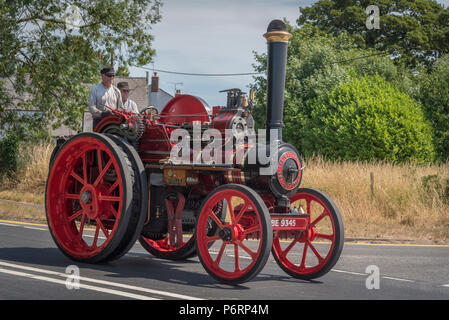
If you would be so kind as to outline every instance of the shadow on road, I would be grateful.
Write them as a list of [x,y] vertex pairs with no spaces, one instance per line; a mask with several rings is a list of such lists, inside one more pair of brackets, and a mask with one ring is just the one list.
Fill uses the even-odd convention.
[[[262,272],[249,282],[243,285],[232,286],[219,283],[209,276],[200,263],[196,260],[192,259],[181,261],[173,261],[160,259],[144,253],[129,253],[118,260],[106,263],[94,264],[81,263],[71,260],[60,252],[58,248],[43,248],[16,247],[12,248],[0,248],[0,260],[6,261],[11,263],[30,264],[40,266],[48,270],[49,266],[52,271],[58,271],[64,273],[67,266],[72,265],[77,265],[81,270],[81,276],[83,276],[83,269],[90,270],[89,275],[84,275],[87,277],[95,277],[97,270],[102,277],[114,279],[136,279],[138,284],[139,279],[148,279],[181,285],[220,289],[237,290],[246,290],[251,288],[245,285],[260,281],[284,281],[290,284],[293,282],[304,284],[321,284],[321,281],[304,281],[292,278],[286,275],[273,275]],[[55,268],[62,268],[59,270],[55,270]]]

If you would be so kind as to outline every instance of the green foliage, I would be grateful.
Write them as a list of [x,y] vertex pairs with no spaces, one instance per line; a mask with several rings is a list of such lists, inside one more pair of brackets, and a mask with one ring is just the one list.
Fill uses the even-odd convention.
[[[437,58],[443,54],[449,52],[449,10],[433,0],[384,0],[380,1],[364,0],[350,0],[340,1],[320,0],[308,7],[300,8],[301,14],[297,21],[299,26],[310,23],[330,34],[337,35],[343,32],[349,33],[361,48],[372,48],[382,51],[388,50],[390,53],[408,66],[415,67],[420,64],[429,65]],[[366,24],[367,17],[366,8],[371,5],[378,6],[380,13],[380,29],[367,29]]]
[[4,137],[0,142],[0,180],[6,175],[11,177],[17,169],[17,160],[19,148],[19,140],[18,136],[14,133],[10,133]]
[[431,122],[435,132],[435,144],[438,158],[444,161],[449,160],[449,54],[442,57],[435,63],[434,67],[429,74],[426,73],[420,78],[421,88],[419,92],[418,97],[423,105],[426,116]]
[[427,162],[433,160],[434,154],[431,126],[426,121],[419,103],[392,86],[379,76],[364,76],[362,77],[355,77],[341,83],[328,93],[314,100],[312,104],[311,116],[305,128],[304,147],[305,154],[318,153],[332,159],[357,160],[388,160],[394,162],[403,162],[408,161]]
[[[286,127],[283,132],[284,140],[294,144],[300,151],[303,147],[306,124],[311,114],[313,100],[327,94],[330,90],[340,83],[347,81],[355,76],[366,75],[377,75],[381,76],[405,92],[417,92],[412,75],[407,69],[395,65],[392,60],[372,50],[358,48],[353,38],[344,33],[337,36],[330,35],[319,29],[309,24],[299,28],[289,26],[289,32],[293,34],[288,49],[286,84],[284,110],[284,122]],[[252,87],[256,94],[256,106],[254,115],[258,128],[264,127],[265,123],[266,87],[266,77],[255,77],[255,81]],[[259,54],[255,53],[256,63],[254,67],[257,72],[266,72],[267,63],[266,54]]]
[[48,0],[31,1],[27,0],[0,0],[0,128],[10,131],[14,130],[21,139],[40,136],[51,126],[55,128],[64,124],[76,130],[80,128],[80,121],[87,106],[89,85],[99,81],[99,71],[101,67],[111,64],[112,56],[116,66],[118,65],[121,73],[125,75],[128,65],[141,65],[149,63],[154,53],[152,45],[151,25],[160,20],[160,0],[94,0],[90,1]]

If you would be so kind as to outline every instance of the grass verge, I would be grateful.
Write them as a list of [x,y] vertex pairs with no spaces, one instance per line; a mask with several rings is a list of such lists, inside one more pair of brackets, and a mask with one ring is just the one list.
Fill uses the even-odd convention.
[[[317,157],[306,161],[302,186],[321,190],[327,193],[336,203],[341,211],[345,227],[345,236],[350,238],[391,239],[406,239],[420,241],[429,241],[437,243],[449,241],[449,163],[420,165],[412,163],[397,165],[385,162],[334,162]],[[4,199],[40,205],[44,205],[45,182],[47,178],[49,161],[53,146],[48,144],[23,147],[20,156],[20,167],[14,179],[4,179],[0,187],[0,199]],[[45,209],[9,203],[0,203],[0,218],[21,219],[37,221],[45,221]]]

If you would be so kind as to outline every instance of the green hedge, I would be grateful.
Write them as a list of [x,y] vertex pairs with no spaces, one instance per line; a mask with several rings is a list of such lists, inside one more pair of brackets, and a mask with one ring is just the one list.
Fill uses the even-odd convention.
[[320,154],[330,159],[359,160],[387,160],[395,162],[413,161],[426,162],[433,160],[435,154],[432,139],[432,129],[429,123],[425,120],[423,112],[419,103],[397,89],[379,76],[364,76],[359,78],[355,77],[339,84],[326,94],[319,97],[312,102],[312,111],[304,129],[304,142],[303,151],[305,155]]
[[17,135],[11,132],[9,132],[4,138],[0,140],[0,179],[7,174],[11,176],[17,169],[17,160],[19,148],[19,139]]

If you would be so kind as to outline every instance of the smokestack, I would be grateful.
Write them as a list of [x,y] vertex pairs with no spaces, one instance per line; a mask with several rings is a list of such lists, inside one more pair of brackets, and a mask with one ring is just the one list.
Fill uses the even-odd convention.
[[287,28],[284,22],[280,20],[273,20],[270,23],[264,36],[267,40],[268,50],[268,61],[267,106],[267,120],[266,124],[267,132],[267,142],[271,141],[270,138],[270,129],[274,129],[278,130],[278,140],[282,140],[282,128],[284,127],[283,118],[284,96],[286,69],[286,65],[288,41],[292,36],[287,30]]
[[159,78],[157,74],[157,72],[156,71],[152,77],[151,82],[151,92],[159,92]]

